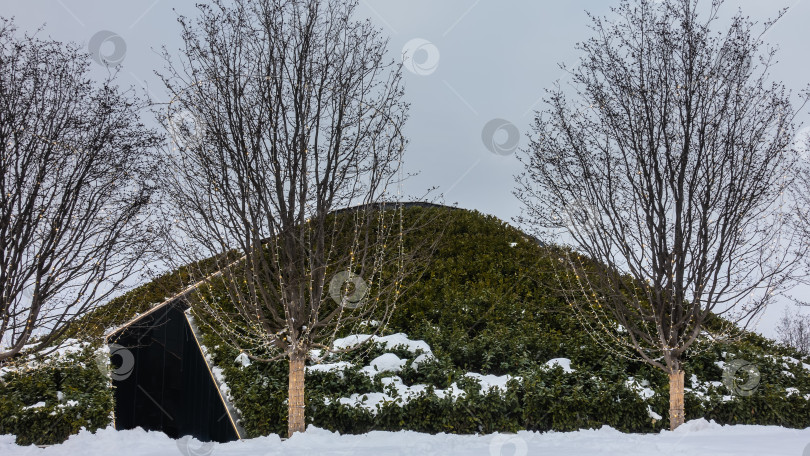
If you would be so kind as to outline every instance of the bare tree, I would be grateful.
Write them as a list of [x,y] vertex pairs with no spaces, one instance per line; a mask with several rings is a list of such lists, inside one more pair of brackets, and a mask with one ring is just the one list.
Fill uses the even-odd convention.
[[[796,228],[800,232],[805,243],[810,245],[810,126],[806,126],[798,131],[794,138],[794,147],[799,153],[800,161],[797,165],[798,176],[790,194],[796,202]],[[805,290],[799,289],[799,292],[792,295],[790,299],[800,306],[810,307],[810,301],[802,295]],[[782,321],[784,334],[791,333],[794,328],[789,328],[785,319],[789,317],[787,312]],[[804,271],[810,271],[810,256],[804,258]],[[810,285],[807,275],[803,281],[804,286]],[[798,313],[793,315],[799,317]]]
[[591,17],[594,37],[578,46],[584,55],[571,73],[571,94],[558,86],[550,92],[546,109],[537,115],[531,147],[521,156],[527,171],[519,177],[516,193],[527,209],[521,221],[555,233],[564,228],[570,249],[561,251],[561,263],[568,267],[559,274],[563,291],[591,335],[608,349],[643,361],[670,374],[670,425],[673,429],[684,422],[683,384],[685,355],[710,327],[718,338],[742,328],[791,281],[802,249],[791,229],[792,213],[782,194],[795,177],[793,170],[797,155],[791,145],[795,114],[790,92],[767,80],[774,56],[772,48],[762,52],[762,35],[774,22],[764,24],[763,33],[755,34],[755,25],[738,12],[722,34],[711,31],[723,1],[699,5],[698,0],[624,1],[606,18]]
[[13,22],[0,18],[0,291],[0,362],[16,356],[28,344],[25,351],[38,351],[50,346],[62,336],[75,318],[104,301],[137,271],[147,247],[141,225],[152,190],[141,181],[148,164],[147,152],[158,145],[161,137],[138,122],[140,104],[131,94],[114,87],[112,75],[97,84],[88,77],[90,58],[77,47],[28,35],[18,36]]
[[776,328],[778,336],[780,342],[796,349],[804,356],[810,356],[810,316],[786,309]]
[[[197,20],[180,18],[185,45],[178,63],[170,61],[164,81],[173,95],[164,123],[177,142],[167,155],[165,188],[173,224],[170,230],[179,241],[170,251],[180,263],[197,263],[200,278],[216,274],[195,298],[194,309],[227,343],[258,360],[289,359],[288,433],[304,431],[304,377],[306,356],[312,348],[329,349],[334,337],[373,317],[383,328],[400,292],[402,252],[401,210],[395,205],[402,154],[406,142],[401,132],[407,110],[402,98],[401,67],[385,57],[387,42],[369,22],[352,19],[357,2],[337,0],[265,0],[201,5]],[[333,212],[348,206],[357,206],[351,211]]]

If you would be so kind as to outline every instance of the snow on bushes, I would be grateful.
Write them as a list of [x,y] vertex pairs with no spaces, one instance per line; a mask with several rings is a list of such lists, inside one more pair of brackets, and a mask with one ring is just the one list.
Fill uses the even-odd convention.
[[12,366],[7,365],[0,369],[0,434],[11,434],[16,436],[16,443],[20,445],[60,443],[81,429],[95,430],[112,424],[113,394],[111,386],[108,351],[106,346],[100,348],[87,343],[69,340],[58,350],[43,357],[32,355]]
[[[594,361],[575,354],[570,358],[552,357],[505,374],[462,370],[423,340],[410,339],[404,332],[387,336],[353,335],[337,339],[331,351],[317,350],[310,352],[306,387],[308,424],[343,433],[360,433],[372,430],[407,430],[458,433],[513,432],[521,429],[543,431],[567,431],[608,425],[624,432],[655,432],[667,428],[668,399],[665,376],[650,368],[632,368],[612,358],[603,358],[602,369],[594,369]],[[720,355],[707,352],[695,358],[688,367],[690,386],[687,390],[687,419],[706,417],[722,423],[757,423],[770,410],[776,424],[799,427],[807,423],[807,387],[810,376],[803,374],[801,364],[790,365],[797,378],[784,377],[792,382],[773,389],[766,381],[753,397],[732,396],[720,380],[723,373],[716,361]],[[287,375],[287,363],[253,363],[247,367],[234,360],[238,354],[221,352],[223,372],[231,388],[231,395],[243,413],[241,422],[252,436],[285,432]],[[784,360],[763,359],[758,364],[764,373],[769,373],[769,361],[781,374]],[[366,344],[349,353],[338,352],[361,343]]]
[[371,343],[380,345],[386,349],[402,348],[412,353],[416,353],[420,352],[428,355],[432,355],[432,351],[427,343],[421,340],[411,340],[403,333],[398,333],[386,336],[368,335],[363,334],[353,335],[334,340],[333,346],[335,350],[342,350],[356,346],[365,343]]
[[[335,372],[342,377],[342,371],[354,368],[360,373],[371,378],[381,374],[396,374],[409,367],[416,372],[419,366],[435,359],[429,346],[425,341],[409,339],[403,332],[386,336],[353,335],[336,340],[333,345],[334,350],[346,349],[362,343],[370,343],[376,346],[377,351],[398,350],[400,354],[406,353],[406,358],[400,358],[396,353],[386,352],[381,354],[362,366],[344,361],[307,366],[307,372]],[[426,395],[434,395],[440,398],[450,398],[454,400],[466,394],[454,381],[445,389],[422,383],[406,385],[399,376],[385,376],[380,379],[380,391],[361,393],[355,393],[350,396],[338,398],[338,403],[349,406],[362,408],[374,413],[384,404],[404,405],[414,398]],[[467,372],[464,377],[474,380],[484,392],[493,389],[505,394],[507,382],[514,377],[508,375],[498,376]],[[570,370],[570,360],[567,364],[562,363],[564,369]],[[318,359],[323,359],[321,352],[317,352]]]
[[552,368],[555,366],[561,367],[565,373],[571,373],[575,371],[571,367],[571,360],[566,358],[555,358],[545,362],[545,366]]

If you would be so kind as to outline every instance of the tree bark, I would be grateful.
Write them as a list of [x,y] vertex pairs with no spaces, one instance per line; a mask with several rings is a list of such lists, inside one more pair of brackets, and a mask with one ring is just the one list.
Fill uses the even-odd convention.
[[289,377],[288,400],[288,437],[290,437],[296,432],[303,432],[305,429],[305,399],[304,395],[305,391],[305,357],[302,353],[293,352],[289,357]]
[[679,426],[684,423],[685,414],[684,409],[684,370],[678,370],[669,374],[670,409],[669,411],[670,417],[670,429],[674,430]]

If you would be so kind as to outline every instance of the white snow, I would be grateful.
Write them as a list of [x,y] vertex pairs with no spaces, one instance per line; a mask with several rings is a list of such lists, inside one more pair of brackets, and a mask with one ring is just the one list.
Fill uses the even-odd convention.
[[[629,376],[625,383],[629,389],[634,391],[645,400],[651,398],[655,395],[655,391],[649,388],[649,381],[643,379],[639,380]],[[657,419],[661,418],[655,418],[651,413],[651,417]]]
[[228,399],[228,400],[232,400],[230,393],[230,388],[226,381],[224,373],[221,368],[216,366],[212,366],[211,371],[215,378],[219,384],[219,388],[224,397]]
[[[805,363],[797,359],[791,357],[785,356],[783,356],[782,359],[792,364],[800,365],[804,368],[802,369],[810,370],[810,364]],[[767,356],[774,357],[771,355],[765,355]]]
[[722,426],[703,420],[687,422],[675,432],[666,431],[656,434],[623,434],[609,427],[593,430],[541,433],[522,431],[515,434],[470,435],[426,434],[409,431],[391,432],[376,431],[360,435],[341,435],[310,426],[306,431],[283,441],[276,435],[222,444],[205,444],[190,438],[174,440],[161,433],[140,430],[116,431],[110,427],[93,434],[83,430],[63,444],[40,449],[34,446],[22,447],[13,444],[13,436],[0,436],[0,454],[7,456],[70,456],[78,454],[85,456],[108,456],[112,450],[117,456],[146,456],[192,454],[224,456],[254,456],[300,454],[351,454],[359,456],[392,455],[428,456],[433,455],[467,455],[474,456],[507,455],[526,456],[533,455],[592,456],[596,454],[608,456],[676,455],[703,456],[729,455],[742,456],[798,456],[810,451],[810,429],[799,430],[770,426]]
[[[348,397],[340,398],[338,402],[353,407],[361,407],[374,413],[385,403],[394,403],[401,406],[422,394],[426,393],[429,387],[423,384],[417,384],[409,386],[405,385],[399,376],[392,376],[381,379],[386,392],[355,393]],[[482,391],[486,392],[494,388],[499,394],[507,391],[506,383],[513,378],[520,380],[520,377],[488,375],[484,375],[476,373],[466,373],[465,376],[478,380]],[[434,389],[435,396],[455,400],[464,395],[464,390],[458,387],[457,383],[453,382],[447,389]],[[361,371],[368,370],[368,366]]]
[[[694,373],[691,377],[692,388],[685,388],[685,390],[693,393],[702,400],[709,400],[709,389],[714,388],[713,395],[720,391],[726,390],[723,383],[718,381],[713,381],[701,382]],[[731,396],[723,396],[723,400],[724,402],[732,399]]]
[[351,368],[353,365],[352,363],[344,361],[340,361],[333,363],[325,363],[312,365],[306,367],[306,372],[336,372],[341,375],[343,370],[347,368]]
[[[420,353],[411,363],[414,369],[418,369],[418,365],[434,357],[429,345],[421,340],[411,340],[403,333],[398,333],[387,336],[381,336],[362,334],[351,335],[334,341],[333,346],[334,350],[348,349],[363,343],[378,343],[386,349],[402,348],[414,354]],[[372,377],[383,372],[400,372],[409,360],[400,358],[394,353],[384,353],[371,361],[368,365],[363,367],[360,372]],[[318,364],[307,367],[308,371],[328,372],[333,371],[341,371],[352,366],[350,362],[340,361],[338,362]],[[310,357],[315,361],[321,361],[326,358],[321,350],[311,350]]]
[[371,377],[382,372],[399,372],[405,365],[407,361],[398,357],[398,356],[392,353],[385,353],[372,360],[368,366],[363,367],[360,371],[365,374]]
[[[47,355],[39,360],[35,354],[29,354],[25,360],[6,366],[0,368],[0,379],[7,374],[12,372],[23,371],[34,369],[58,360],[63,359],[68,355],[81,353],[91,343],[79,341],[75,339],[67,339],[50,353],[48,348],[46,351]],[[32,343],[27,345],[23,348],[23,352],[28,349],[35,347],[37,343]],[[102,349],[108,353],[108,349],[105,344]]]
[[348,398],[340,398],[339,403],[354,407],[362,407],[376,414],[377,407],[382,405],[385,402],[391,402],[397,400],[384,393],[376,392],[368,392],[370,393],[359,394],[355,393]]
[[[387,393],[373,392],[361,394],[356,393],[348,397],[340,398],[337,402],[353,407],[361,407],[375,414],[378,407],[380,407],[385,403],[395,403],[400,406],[406,403],[424,393],[428,390],[428,386],[423,384],[418,384],[410,386],[404,385],[400,377],[394,376],[381,379]],[[454,381],[448,389],[434,389],[435,395],[442,398],[450,397],[454,400],[463,395],[464,393]]]
[[335,340],[333,344],[334,349],[339,350],[353,347],[366,342],[379,343],[388,349],[392,349],[396,347],[402,347],[414,354],[420,351],[427,354],[432,354],[430,347],[425,341],[419,340],[411,340],[403,333],[398,333],[386,336],[379,336],[362,334],[352,335]]
[[[86,346],[90,345],[89,342],[80,341],[76,339],[66,339],[59,347],[51,356],[64,357],[69,354],[76,354],[81,352]],[[33,359],[33,355],[29,355],[29,358]]]
[[252,363],[250,360],[249,356],[245,353],[241,353],[235,358],[235,363],[243,365],[241,366],[243,367],[247,367],[251,365]]
[[465,376],[476,379],[481,383],[481,390],[485,392],[492,388],[505,392],[507,391],[507,383],[510,379],[515,378],[520,381],[521,377],[513,377],[509,375],[498,376],[494,375],[484,375],[476,373],[466,373]]
[[23,406],[23,410],[25,410],[39,408],[45,407],[46,403],[43,401],[42,401],[35,403],[35,404],[24,407]]
[[309,359],[314,362],[320,362],[323,358],[323,350],[319,349],[313,349],[309,351],[308,356],[309,354]]
[[430,354],[423,353],[414,358],[411,363],[411,366],[413,369],[418,371],[418,368],[421,364],[431,360],[435,358],[432,356],[434,355]]
[[571,373],[575,371],[571,367],[571,363],[570,359],[564,358],[555,358],[546,362],[545,365],[551,368],[555,366],[560,366],[565,373]]
[[[426,384],[405,385],[400,377],[392,376],[381,379],[386,392],[373,392],[361,394],[356,393],[348,397],[340,398],[339,402],[348,406],[365,408],[373,413],[377,412],[377,407],[382,406],[384,402],[394,403],[400,406],[421,395],[426,393],[429,388]],[[467,373],[466,376],[476,378],[481,382],[481,387],[485,392],[490,388],[496,388],[502,392],[506,391],[505,383],[511,376],[483,376],[479,374]],[[448,389],[434,389],[435,396],[441,398],[450,398],[454,401],[465,394],[463,390],[458,387],[457,383],[453,382]]]

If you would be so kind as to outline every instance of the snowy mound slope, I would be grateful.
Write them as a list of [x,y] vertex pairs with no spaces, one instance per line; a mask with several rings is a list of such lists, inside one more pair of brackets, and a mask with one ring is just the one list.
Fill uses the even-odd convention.
[[174,440],[159,432],[147,432],[142,430],[118,431],[108,427],[93,434],[83,431],[62,444],[41,449],[36,447],[21,447],[14,444],[12,436],[0,436],[0,454],[7,456],[69,456],[79,454],[86,456],[105,456],[113,452],[118,456],[189,455],[235,456],[303,454],[348,454],[367,456],[384,454],[424,456],[435,455],[552,455],[567,456],[617,455],[625,456],[672,455],[679,454],[693,456],[736,455],[800,456],[810,450],[810,429],[796,430],[770,426],[722,426],[701,420],[687,422],[675,432],[663,431],[658,434],[624,434],[608,427],[567,433],[550,432],[545,434],[523,431],[513,434],[472,435],[424,434],[410,431],[390,432],[378,431],[360,435],[341,435],[310,426],[306,432],[283,441],[277,435],[223,444],[203,443],[187,438]]

